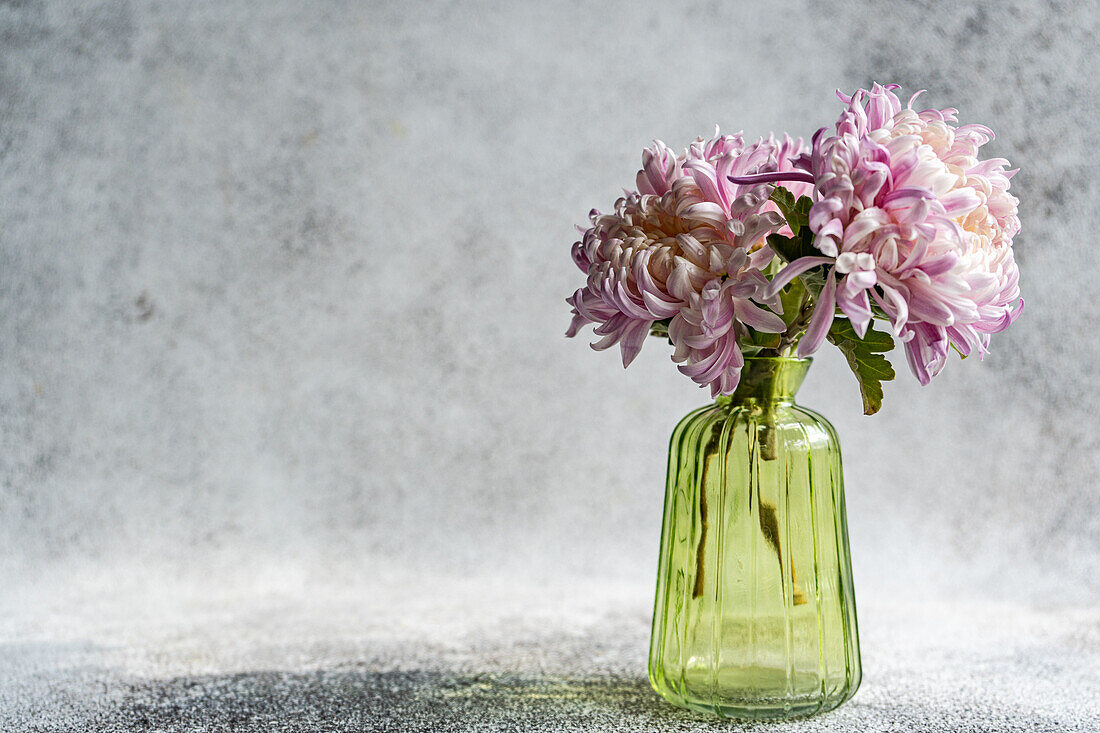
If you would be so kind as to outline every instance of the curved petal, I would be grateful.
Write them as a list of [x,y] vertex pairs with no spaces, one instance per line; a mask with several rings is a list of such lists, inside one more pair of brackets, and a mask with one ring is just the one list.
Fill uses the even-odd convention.
[[814,309],[809,325],[805,334],[799,342],[797,352],[799,357],[805,357],[815,352],[824,340],[832,324],[835,312],[836,302],[835,298],[836,282],[835,272],[830,270],[820,297]]
[[837,304],[850,321],[860,338],[864,337],[873,315],[870,306],[867,290],[858,290],[854,293],[845,292],[847,288],[839,288],[837,294]]
[[768,173],[761,173],[744,176],[727,176],[731,182],[741,185],[749,185],[759,183],[781,181],[799,181],[809,183],[814,183],[816,178],[810,173],[799,170]]
[[735,317],[740,321],[758,331],[769,333],[783,333],[786,329],[786,324],[781,317],[760,307],[748,300],[738,300],[735,305]]
[[833,258],[825,257],[808,256],[797,259],[790,263],[773,277],[763,294],[763,298],[772,298],[794,278],[817,266],[831,263]]
[[633,322],[625,328],[620,343],[622,361],[624,368],[628,367],[640,351],[654,321],[643,321],[639,320]]

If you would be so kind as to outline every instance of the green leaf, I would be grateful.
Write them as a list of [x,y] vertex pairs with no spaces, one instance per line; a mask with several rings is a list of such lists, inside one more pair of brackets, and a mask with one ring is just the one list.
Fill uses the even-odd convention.
[[[808,224],[808,216],[814,202],[806,195],[796,199],[788,189],[778,185],[769,197],[777,206],[784,217],[793,234],[789,237],[772,233],[767,238],[767,242],[771,249],[784,261],[789,263],[806,256],[818,256],[822,254],[813,246],[814,236]],[[824,287],[826,268],[821,266],[803,274],[793,282],[801,280],[805,290],[816,298]],[[801,293],[794,293],[791,298],[798,298],[796,305],[800,304]],[[787,311],[787,303],[784,299],[784,310]]]
[[[812,246],[813,235],[809,227],[802,227],[800,236],[796,238],[772,234],[767,237],[767,241],[772,250],[788,263],[806,256],[818,256],[822,254]],[[807,290],[816,298],[824,287],[827,270],[826,265],[821,265],[803,273],[797,279],[802,281]]]
[[783,309],[782,317],[788,328],[798,316],[806,296],[806,287],[801,278],[795,277],[779,294]]
[[666,319],[655,321],[650,325],[650,336],[654,336],[667,339],[670,344],[672,343],[668,335],[668,327],[672,319]]
[[796,200],[793,194],[787,189],[781,186],[777,186],[769,198],[775,203],[786,220],[792,232],[797,236],[802,228],[808,227],[808,216],[813,204],[812,198],[804,195]]
[[777,333],[768,333],[749,328],[749,339],[751,344],[763,348],[773,349],[778,347],[781,341],[781,334]]
[[798,259],[801,249],[801,237],[787,237],[777,234],[771,234],[767,236],[767,242],[771,249],[785,261],[790,262]]
[[788,262],[807,256],[820,256],[821,252],[813,246],[814,234],[808,226],[803,226],[796,230],[795,236],[787,237],[777,234],[768,234],[767,241],[771,248],[775,252]]
[[888,333],[875,330],[873,322],[869,326],[864,338],[861,340],[849,320],[837,318],[833,323],[827,338],[842,351],[859,384],[864,408],[864,414],[871,415],[880,410],[883,397],[882,382],[892,380],[895,376],[894,369],[882,353],[891,351],[894,344],[892,336]]
[[802,280],[806,288],[816,300],[820,295],[824,287],[828,268],[824,264],[803,273],[797,278]]
[[792,233],[790,237],[774,234],[768,235],[767,240],[773,251],[785,260],[791,262],[801,257],[821,255],[813,246],[814,236],[808,225],[809,212],[813,204],[812,200],[807,196],[802,196],[796,200],[791,192],[782,186],[777,186],[769,197],[777,206],[784,217]]
[[781,212],[786,216],[788,210],[794,209],[796,202],[793,193],[783,186],[776,186],[769,197],[779,207]]
[[821,256],[821,252],[813,245],[814,235],[807,225],[800,228],[795,236],[787,237],[777,234],[768,234],[767,241],[772,250],[788,262],[807,256]]
[[776,186],[769,198],[775,203],[791,226],[792,232],[796,232],[801,226],[808,224],[808,214],[813,204],[812,199],[807,196],[797,198],[786,188],[782,186]]

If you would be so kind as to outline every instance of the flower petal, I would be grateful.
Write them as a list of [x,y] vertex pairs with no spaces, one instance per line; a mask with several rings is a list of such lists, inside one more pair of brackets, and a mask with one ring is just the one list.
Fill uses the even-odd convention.
[[830,270],[824,287],[812,314],[809,325],[805,334],[799,341],[797,352],[800,357],[808,356],[816,351],[824,340],[833,322],[836,304],[835,294],[836,286],[835,272]]

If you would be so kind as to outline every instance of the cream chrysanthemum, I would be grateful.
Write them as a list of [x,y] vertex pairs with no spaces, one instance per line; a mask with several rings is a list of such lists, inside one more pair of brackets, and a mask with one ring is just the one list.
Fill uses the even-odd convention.
[[[878,86],[839,97],[847,105],[832,136],[816,135],[806,173],[796,174],[798,182],[813,181],[815,201],[808,220],[821,256],[805,257],[791,264],[773,280],[768,292],[774,292],[798,275],[821,265],[828,267],[826,281],[805,337],[799,342],[799,355],[811,354],[822,343],[838,306],[862,336],[873,317],[872,302],[886,313],[904,344],[911,369],[924,385],[943,368],[951,345],[964,354],[987,354],[989,335],[1007,328],[1020,313],[1019,274],[1010,245],[1020,229],[1016,199],[1008,192],[1011,175],[1005,159],[979,160],[979,148],[994,138],[991,130],[981,125],[956,126],[956,109],[914,111],[915,95],[904,110],[894,92],[896,85]],[[777,176],[742,177],[742,182],[782,179]]]

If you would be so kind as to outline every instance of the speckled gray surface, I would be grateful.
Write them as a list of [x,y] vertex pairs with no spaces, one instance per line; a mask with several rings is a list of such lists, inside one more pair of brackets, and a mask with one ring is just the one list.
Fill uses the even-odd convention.
[[781,731],[1096,731],[1100,724],[1100,610],[1036,610],[1003,603],[861,598],[864,682],[855,699],[837,711],[814,719],[770,726],[742,726],[676,710],[652,693],[643,674],[649,622],[648,587],[588,580],[539,585],[489,577],[461,580],[421,575],[422,586],[412,592],[402,578],[376,579],[367,591],[353,581],[224,587],[160,586],[153,596],[117,589],[111,599],[89,588],[36,599],[37,616],[4,628],[7,643],[0,649],[0,729],[47,731],[209,730],[432,731],[444,730],[543,731],[682,731],[775,729]]
[[875,419],[860,416],[857,389],[836,355],[822,354],[800,396],[832,420],[842,436],[866,675],[859,695],[839,712],[779,730],[1100,730],[1100,450],[1095,230],[1100,112],[1090,86],[1100,14],[1095,3],[302,3],[40,2],[0,2],[0,730],[703,730],[721,727],[664,706],[645,687],[643,669],[667,437],[676,420],[703,399],[654,342],[625,373],[614,357],[564,340],[565,298],[578,281],[566,251],[589,207],[610,205],[651,136],[679,147],[717,122],[751,136],[784,129],[807,136],[837,115],[832,89],[894,80],[997,130],[989,151],[1013,161],[1025,232],[1016,240],[1028,310],[984,363],[954,363],[925,390],[903,373]]

